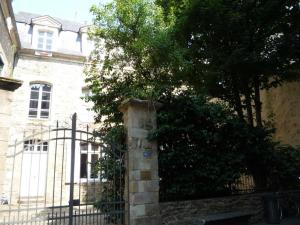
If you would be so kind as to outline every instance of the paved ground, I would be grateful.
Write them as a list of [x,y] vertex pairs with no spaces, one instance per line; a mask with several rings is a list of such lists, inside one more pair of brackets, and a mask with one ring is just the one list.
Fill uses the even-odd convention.
[[[296,217],[292,218],[287,218],[283,220],[282,221],[280,224],[281,225],[300,225],[300,217]],[[268,225],[265,223],[261,223],[259,224],[255,224],[258,225]]]

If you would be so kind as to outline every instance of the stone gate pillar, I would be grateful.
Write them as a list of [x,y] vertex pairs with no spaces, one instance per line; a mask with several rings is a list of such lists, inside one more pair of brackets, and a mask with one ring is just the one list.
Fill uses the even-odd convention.
[[148,141],[147,137],[150,131],[156,128],[156,110],[160,104],[148,101],[135,99],[131,99],[123,102],[119,109],[124,115],[124,122],[127,132],[127,143],[128,147],[127,158],[125,188],[125,197],[128,197],[129,204],[126,210],[126,222],[129,216],[130,225],[160,225],[159,204],[159,187],[157,143],[154,141]]

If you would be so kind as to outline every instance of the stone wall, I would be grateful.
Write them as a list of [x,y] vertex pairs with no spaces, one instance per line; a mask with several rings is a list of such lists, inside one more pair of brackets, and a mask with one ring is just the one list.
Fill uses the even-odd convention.
[[[8,139],[9,134],[8,132],[10,124],[10,116],[11,110],[10,106],[11,98],[12,93],[5,90],[0,90],[0,177],[4,177],[5,166],[6,158],[6,152],[8,148]],[[1,179],[0,184],[0,198],[3,190],[3,179]]]
[[[10,147],[4,147],[0,149],[6,157],[6,162],[0,157],[0,165],[5,165],[5,176],[3,188],[4,191],[0,190],[5,197],[9,199],[11,192],[11,184],[14,183],[12,191],[17,197],[20,187],[20,181],[15,180],[22,175],[22,155],[24,139],[33,139],[48,140],[49,138],[47,133],[50,125],[53,129],[59,120],[59,127],[70,127],[72,114],[77,112],[78,116],[77,129],[86,129],[86,125],[93,123],[93,113],[86,109],[91,107],[91,104],[86,103],[81,99],[82,95],[82,88],[86,86],[84,81],[83,66],[83,62],[74,62],[59,60],[52,58],[41,58],[33,56],[25,56],[21,55],[14,70],[14,78],[18,79],[23,81],[23,85],[13,93],[10,93],[11,111],[5,113],[11,115],[11,120],[8,127],[4,127],[7,133],[5,140]],[[28,118],[30,91],[30,82],[44,82],[52,85],[50,109],[50,117],[46,119]],[[53,141],[49,143],[49,159],[49,163],[47,164],[49,172],[49,185],[51,185],[51,179],[53,171],[55,144]],[[62,150],[56,155],[57,163],[57,168],[62,168]],[[56,179],[67,176],[67,168],[64,164],[64,173],[57,169]],[[79,180],[79,163],[80,157],[77,153],[76,164],[76,179]],[[67,199],[68,185],[63,185],[65,190],[64,193]],[[70,144],[65,142],[65,151],[70,150]],[[58,143],[59,150],[63,149],[63,143]],[[19,199],[12,197],[11,202],[15,202]],[[49,187],[46,192],[52,192]],[[13,175],[14,179],[12,179],[12,171],[14,171]],[[16,157],[13,156],[16,150]],[[64,161],[69,160],[65,157]],[[60,190],[59,187],[55,190]],[[30,138],[27,136],[34,136]]]
[[[17,64],[14,70],[14,78],[24,81],[22,87],[13,93],[12,112],[14,119],[11,125],[14,128],[25,128],[29,126],[44,125],[44,126],[55,125],[57,121],[69,123],[74,112],[77,112],[80,122],[87,123],[93,123],[93,113],[86,109],[92,106],[84,102],[81,98],[83,95],[82,88],[86,86],[85,79],[83,72],[83,62],[74,62],[59,60],[50,57],[48,58],[40,58],[32,56],[20,56]],[[28,118],[30,91],[30,82],[43,82],[51,84],[52,88],[50,111],[50,117],[47,119]],[[17,133],[14,129],[11,133]]]
[[232,211],[251,212],[255,215],[250,218],[250,223],[255,223],[263,220],[263,209],[262,194],[252,194],[250,195],[244,195],[216,198],[187,201],[172,202],[168,202],[160,203],[160,212],[162,220],[162,225],[182,225],[185,223],[183,221],[188,219],[196,215],[204,216],[210,214],[228,212]]
[[0,76],[9,76],[12,74],[13,64],[15,52],[15,47],[10,38],[10,36],[8,28],[6,24],[6,19],[3,12],[4,8],[3,9],[1,4],[0,6],[0,56],[2,59],[4,63],[4,69],[2,74],[0,70]]
[[262,92],[262,99],[263,105],[262,114],[264,119],[273,121],[275,128],[276,128],[275,139],[284,143],[285,144],[290,144],[295,146],[300,144],[300,121],[299,117],[300,109],[300,82],[288,82],[280,87],[266,91]]

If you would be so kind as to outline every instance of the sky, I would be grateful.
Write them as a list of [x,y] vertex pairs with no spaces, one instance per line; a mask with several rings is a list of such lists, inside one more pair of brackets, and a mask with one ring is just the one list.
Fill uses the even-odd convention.
[[97,5],[106,3],[110,0],[13,0],[12,4],[15,13],[22,11],[40,14],[43,15],[49,15],[51,16],[78,22],[83,23],[86,21],[87,23],[91,23],[93,18],[92,14],[88,11],[93,4]]

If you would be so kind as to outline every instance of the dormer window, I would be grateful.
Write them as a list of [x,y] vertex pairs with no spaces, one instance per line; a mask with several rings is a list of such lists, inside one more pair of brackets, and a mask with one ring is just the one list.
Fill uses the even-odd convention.
[[32,27],[32,44],[33,48],[37,49],[36,54],[37,55],[47,56],[51,56],[51,52],[56,51],[58,46],[58,40],[59,32],[62,28],[62,24],[56,20],[51,17],[47,16],[38,16],[40,17],[33,18],[31,19]]
[[41,50],[51,51],[52,50],[53,42],[53,32],[49,31],[43,31],[39,30],[38,33],[38,43],[37,48]]

